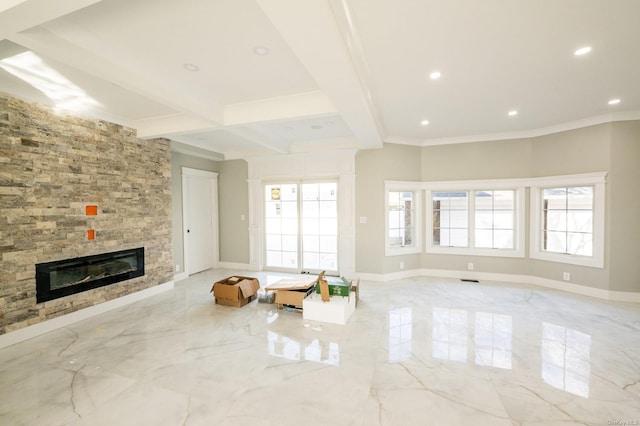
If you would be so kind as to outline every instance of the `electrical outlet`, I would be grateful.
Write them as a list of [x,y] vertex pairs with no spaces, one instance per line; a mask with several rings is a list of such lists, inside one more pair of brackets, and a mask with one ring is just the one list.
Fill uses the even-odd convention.
[[468,270],[470,270],[470,271],[474,270],[474,264],[471,262],[469,262],[468,265]]
[[563,275],[563,280],[568,281],[570,281],[571,277],[570,279],[570,273],[568,272],[564,272]]
[[401,261],[399,265],[400,269],[403,270],[404,268],[404,262]]
[[175,266],[175,271],[178,272],[180,271],[180,266],[181,265],[177,264]]

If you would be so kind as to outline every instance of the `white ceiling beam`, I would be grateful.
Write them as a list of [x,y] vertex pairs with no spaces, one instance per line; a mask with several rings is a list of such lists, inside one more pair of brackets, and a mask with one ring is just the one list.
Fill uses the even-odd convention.
[[0,40],[9,38],[13,34],[29,29],[94,4],[98,3],[103,0],[66,0],[62,1],[50,0],[4,0],[0,5]]
[[185,134],[212,130],[218,127],[207,120],[185,114],[180,113],[172,115],[156,117],[132,121],[131,126],[137,129],[137,135],[141,138],[168,137],[177,134]]
[[339,113],[324,92],[316,91],[286,96],[225,105],[224,125],[234,125],[258,122],[281,120],[292,120],[298,118],[335,114]]
[[222,161],[226,159],[222,154],[187,143],[184,143],[180,141],[171,140],[170,147],[172,152],[175,152],[187,155],[203,158],[210,160],[217,161]]
[[361,148],[382,148],[383,141],[375,115],[371,109],[369,101],[371,95],[358,75],[331,6],[327,0],[257,0],[257,3],[307,70],[338,110],[356,137]]
[[[228,132],[236,135],[279,154],[287,154],[289,150],[288,147],[283,147],[282,142],[278,142],[269,136],[262,133],[254,129],[245,127],[225,127],[224,130]],[[225,159],[227,156],[225,152]]]
[[222,123],[224,118],[222,106],[214,102],[205,104],[168,85],[157,82],[152,73],[125,67],[124,64],[116,63],[98,54],[99,52],[89,51],[60,38],[48,31],[43,29],[34,30],[26,34],[14,34],[10,40],[37,53],[44,58],[52,58],[67,65],[114,84],[139,95],[167,106],[185,114],[192,115],[202,120],[209,121],[213,127]]

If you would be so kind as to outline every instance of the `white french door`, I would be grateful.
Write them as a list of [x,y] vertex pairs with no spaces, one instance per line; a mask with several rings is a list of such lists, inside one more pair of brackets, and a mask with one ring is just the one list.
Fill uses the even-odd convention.
[[321,182],[307,182],[270,184],[264,185],[265,237],[265,266],[269,269],[280,269],[295,272],[305,272],[316,273],[320,271],[335,274],[338,270],[338,226],[337,181],[323,181]]

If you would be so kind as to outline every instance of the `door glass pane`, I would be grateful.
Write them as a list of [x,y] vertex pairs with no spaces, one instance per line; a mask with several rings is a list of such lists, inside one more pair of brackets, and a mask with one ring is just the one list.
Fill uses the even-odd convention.
[[321,183],[285,184],[273,184],[265,185],[265,251],[266,267],[294,269],[314,272],[323,270],[335,273],[338,269],[337,261],[338,257],[337,253],[338,239],[337,182],[323,182]]
[[303,238],[303,246],[307,251],[312,252],[318,252],[320,249],[320,238],[317,236],[305,235]]
[[337,216],[337,182],[324,182],[322,183],[301,183],[301,197],[303,201],[301,214],[302,218],[302,270],[313,272],[323,270],[330,272],[338,271],[337,258],[337,233],[338,229]]
[[315,270],[319,270],[320,268],[320,261],[319,256],[317,251],[315,252],[304,252],[303,255],[303,265],[305,265],[305,268]]
[[327,271],[337,271],[337,254],[333,253],[322,253],[320,256],[320,269]]
[[266,266],[280,268],[298,268],[298,215],[297,184],[273,184],[265,186],[265,232]]

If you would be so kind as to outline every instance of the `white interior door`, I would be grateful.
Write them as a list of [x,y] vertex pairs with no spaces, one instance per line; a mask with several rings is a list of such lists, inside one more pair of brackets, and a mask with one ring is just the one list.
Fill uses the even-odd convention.
[[218,263],[218,218],[217,195],[217,173],[193,169],[183,168],[183,213],[185,270],[189,275],[216,267]]

